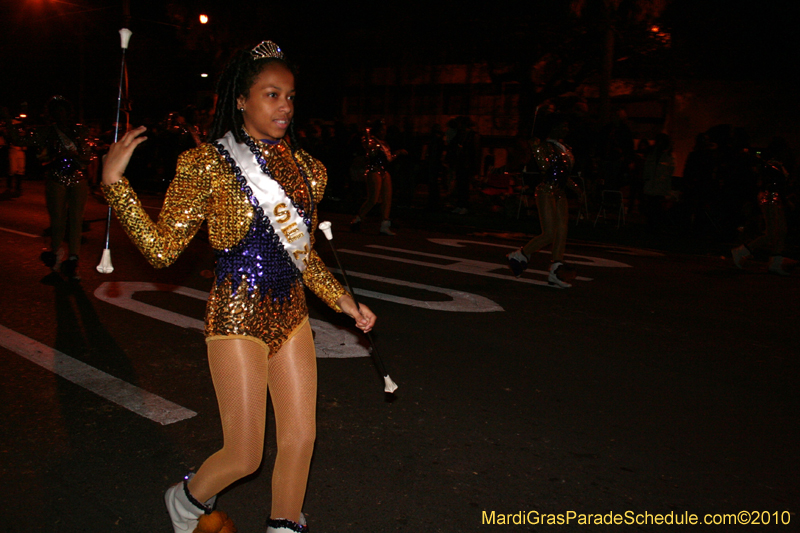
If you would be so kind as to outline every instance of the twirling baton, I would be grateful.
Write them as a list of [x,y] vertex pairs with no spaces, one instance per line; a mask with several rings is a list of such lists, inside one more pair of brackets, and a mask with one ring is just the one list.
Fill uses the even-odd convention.
[[535,126],[539,110],[541,106],[541,104],[537,106],[536,105],[533,122],[531,130],[531,134],[530,137],[533,138],[534,134]]
[[[375,343],[372,338],[370,333],[366,331],[366,335],[371,345],[371,355],[374,363],[381,376],[383,377],[385,385],[385,392],[392,394],[398,387],[396,383],[391,379],[377,351]],[[332,242],[331,222],[327,221],[322,221],[318,226],[325,236],[328,241],[347,288],[356,303],[357,308],[361,308],[350,285],[335,248]]]
[[[119,88],[114,137],[114,142],[118,142],[119,125],[123,87],[125,76],[125,62],[128,45],[132,32],[126,28],[119,30],[121,41],[122,55]],[[114,268],[111,261],[110,246],[110,229],[112,217],[112,209],[110,205],[107,214],[107,221],[104,247],[100,263],[96,267],[97,271],[104,274],[108,274],[113,272]]]

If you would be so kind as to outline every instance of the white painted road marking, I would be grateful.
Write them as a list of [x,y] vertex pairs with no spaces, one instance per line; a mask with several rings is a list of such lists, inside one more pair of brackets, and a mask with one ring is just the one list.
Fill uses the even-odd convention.
[[[451,297],[452,301],[428,301],[418,300],[357,288],[352,289],[358,294],[391,302],[432,310],[458,312],[487,312],[504,311],[503,308],[490,299],[471,293],[389,278],[351,271],[348,271],[349,276],[363,278],[390,284],[405,286],[445,294]],[[332,272],[341,273],[339,269],[328,269]]]
[[[425,253],[412,250],[375,245],[367,245],[371,248],[377,248],[397,252],[453,261],[454,263],[449,264],[433,263],[391,256],[346,249],[340,249],[339,252],[352,254],[404,263],[470,274],[501,279],[509,281],[533,284],[552,287],[548,282],[522,277],[515,277],[505,274],[498,274],[491,272],[496,270],[507,269],[505,265],[443,255]],[[524,274],[532,273],[547,276],[549,272],[529,268]],[[589,281],[593,279],[579,276],[575,279],[583,281]]]
[[124,408],[163,425],[167,425],[194,417],[197,413],[103,372],[39,342],[0,325],[0,346],[5,348],[54,373]]
[[0,230],[21,235],[23,236],[35,238],[39,238],[40,236],[23,232],[11,229],[10,228],[0,227]]
[[[625,268],[630,268],[631,265],[617,261],[601,258],[574,254],[566,253],[563,256],[573,258],[569,263],[580,265],[598,267]],[[466,247],[463,243],[497,247],[512,250],[519,248],[518,246],[511,246],[507,244],[461,239],[435,238],[426,239],[436,244],[452,247],[461,248]],[[539,253],[550,254],[550,250],[539,250]],[[628,255],[638,255],[628,250]],[[619,253],[627,253],[625,252],[616,252]],[[620,247],[616,247],[615,250]],[[608,247],[608,245],[603,246]]]
[[156,291],[173,293],[201,300],[208,300],[207,292],[180,286],[145,282],[103,282],[94,292],[94,296],[101,300],[116,306],[168,323],[184,328],[204,331],[204,321],[189,317],[132,299],[133,295],[138,292],[151,292]]

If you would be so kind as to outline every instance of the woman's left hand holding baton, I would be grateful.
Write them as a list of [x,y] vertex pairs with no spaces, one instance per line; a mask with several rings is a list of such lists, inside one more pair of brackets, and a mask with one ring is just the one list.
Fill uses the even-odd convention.
[[104,158],[104,164],[102,180],[103,185],[112,185],[122,178],[132,155],[136,147],[148,138],[142,135],[146,129],[146,126],[141,126],[128,132],[117,142],[111,145],[108,153]]

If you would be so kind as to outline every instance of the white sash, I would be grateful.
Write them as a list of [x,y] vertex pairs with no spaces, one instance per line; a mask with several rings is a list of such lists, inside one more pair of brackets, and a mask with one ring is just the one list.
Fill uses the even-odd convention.
[[225,136],[217,140],[227,151],[240,169],[247,183],[276,234],[295,265],[302,273],[305,269],[311,245],[309,231],[304,221],[279,183],[268,173],[263,171],[255,156],[247,145],[243,143],[237,143],[232,133],[228,132]]

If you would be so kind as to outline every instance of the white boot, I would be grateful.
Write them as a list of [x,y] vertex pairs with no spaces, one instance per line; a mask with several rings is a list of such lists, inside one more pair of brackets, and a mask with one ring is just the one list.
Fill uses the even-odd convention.
[[165,501],[174,529],[174,533],[192,533],[197,526],[199,518],[204,514],[210,513],[216,499],[216,495],[203,504],[196,501],[189,492],[187,483],[193,474],[190,474],[181,482],[169,488],[166,492],[165,497]]
[[382,235],[394,236],[396,234],[390,230],[391,222],[388,220],[383,220],[381,224],[380,231],[378,232]]
[[731,253],[735,266],[739,268],[743,268],[743,261],[751,256],[751,251],[744,245],[743,245],[731,250]]
[[267,529],[267,533],[307,533],[308,530],[307,526],[285,519],[279,519],[275,520],[271,519],[267,521],[268,528]]
[[506,255],[509,266],[512,272],[516,277],[520,277],[523,272],[528,268],[528,257],[524,253],[521,248],[520,248]]
[[770,273],[774,273],[779,275],[786,276],[790,275],[790,273],[783,269],[783,264],[784,260],[783,256],[776,255],[770,257],[770,260],[768,270]]
[[561,280],[557,275],[556,272],[559,267],[562,266],[562,262],[555,262],[551,264],[548,276],[548,280],[549,284],[556,286],[560,288],[569,288],[573,285]]
[[291,521],[286,519],[270,519],[266,522],[268,526],[267,533],[307,533],[308,529],[304,515],[301,513],[297,523]]

